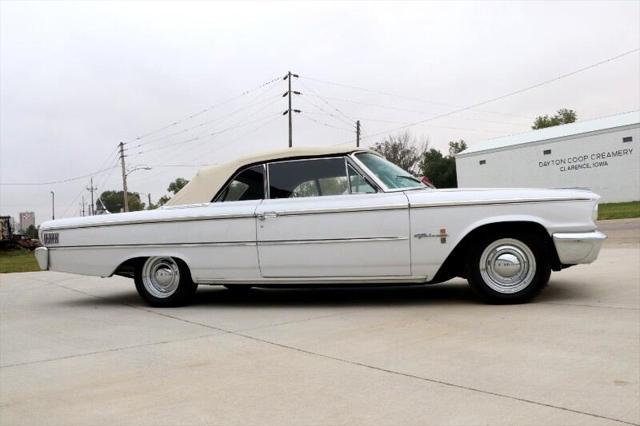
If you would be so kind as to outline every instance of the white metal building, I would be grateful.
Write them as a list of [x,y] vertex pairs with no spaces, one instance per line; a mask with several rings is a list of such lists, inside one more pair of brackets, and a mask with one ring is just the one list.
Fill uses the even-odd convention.
[[640,201],[640,110],[622,114],[586,121],[582,121],[489,140],[479,143],[456,155],[456,162],[458,187],[507,187],[588,188],[601,195],[604,202]]

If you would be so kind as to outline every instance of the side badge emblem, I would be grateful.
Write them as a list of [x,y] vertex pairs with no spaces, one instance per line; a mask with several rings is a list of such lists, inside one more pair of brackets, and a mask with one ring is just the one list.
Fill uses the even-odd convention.
[[442,244],[446,244],[448,235],[446,231],[446,228],[441,228],[438,234],[426,233],[422,233],[414,234],[414,237],[419,239],[426,238],[440,238],[441,245]]

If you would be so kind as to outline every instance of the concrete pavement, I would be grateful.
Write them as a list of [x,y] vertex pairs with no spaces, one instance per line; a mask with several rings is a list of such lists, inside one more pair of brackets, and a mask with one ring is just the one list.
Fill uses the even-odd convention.
[[255,290],[241,297],[219,287],[199,288],[194,305],[175,309],[153,309],[142,304],[130,280],[122,278],[100,279],[49,272],[0,275],[0,425],[148,425],[205,424],[229,425],[426,424],[548,424],[577,425],[640,424],[640,243],[632,237],[640,228],[639,220],[626,225],[611,221],[600,227],[614,230],[596,264],[576,267],[552,275],[550,285],[533,304],[491,307],[477,302],[463,280],[427,287],[315,290],[309,289]]

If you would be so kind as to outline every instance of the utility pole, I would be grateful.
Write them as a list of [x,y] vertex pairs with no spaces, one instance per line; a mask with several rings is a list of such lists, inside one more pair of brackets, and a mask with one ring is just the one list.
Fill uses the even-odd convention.
[[82,197],[82,216],[85,216],[85,203],[84,194]]
[[301,111],[296,109],[292,109],[292,94],[300,95],[302,93],[298,91],[292,91],[291,84],[292,77],[298,78],[298,74],[294,74],[289,71],[283,79],[288,81],[288,91],[283,94],[283,97],[288,96],[288,109],[282,115],[288,115],[288,126],[289,132],[288,136],[289,148],[293,147],[292,146],[292,112],[300,113]]
[[94,190],[95,192],[98,188],[93,186],[93,179],[91,176],[90,183],[90,187],[86,188],[87,190],[91,192],[91,205],[89,211],[90,216],[95,214],[94,199]]
[[127,177],[125,165],[124,145],[123,141],[119,143],[120,156],[122,171],[123,188],[124,206],[124,211],[127,212],[129,211],[128,204],[128,196],[127,181]]
[[55,220],[55,195],[54,191],[50,191],[52,198],[52,220]]
[[356,147],[359,147],[360,145],[360,133],[361,135],[360,126],[360,122],[358,119],[356,122]]
[[152,194],[148,193],[148,209],[150,209],[151,205],[151,195]]

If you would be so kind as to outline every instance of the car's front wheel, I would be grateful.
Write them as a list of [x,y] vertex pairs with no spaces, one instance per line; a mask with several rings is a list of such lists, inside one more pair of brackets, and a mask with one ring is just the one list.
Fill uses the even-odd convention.
[[150,305],[156,307],[169,307],[185,305],[190,301],[197,288],[197,284],[192,281],[189,269],[185,263],[178,259],[170,257],[150,257],[143,262],[136,270],[135,279],[136,288],[141,297]]
[[476,240],[469,251],[466,264],[467,271],[466,275],[472,289],[486,301],[492,303],[520,303],[525,302],[536,296],[549,280],[551,269],[549,257],[543,240],[532,233],[519,233],[484,237]]

